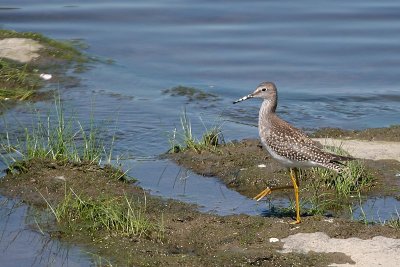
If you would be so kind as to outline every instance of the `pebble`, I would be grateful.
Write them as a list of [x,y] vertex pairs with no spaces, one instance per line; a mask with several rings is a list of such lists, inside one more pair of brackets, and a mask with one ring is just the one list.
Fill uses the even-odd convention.
[[53,77],[52,76],[51,74],[47,74],[43,73],[38,76],[44,80],[49,80]]

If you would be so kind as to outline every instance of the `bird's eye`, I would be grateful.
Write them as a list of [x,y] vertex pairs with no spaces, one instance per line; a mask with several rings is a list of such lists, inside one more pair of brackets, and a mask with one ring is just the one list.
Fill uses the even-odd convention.
[[266,88],[263,88],[262,91],[266,91]]

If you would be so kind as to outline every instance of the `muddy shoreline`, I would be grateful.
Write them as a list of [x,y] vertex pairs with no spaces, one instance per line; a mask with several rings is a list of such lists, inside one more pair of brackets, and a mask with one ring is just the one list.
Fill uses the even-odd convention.
[[[331,237],[340,238],[358,237],[364,239],[379,235],[394,238],[400,238],[400,231],[386,226],[372,226],[361,223],[318,216],[307,216],[301,225],[292,225],[288,223],[292,218],[267,218],[256,216],[239,215],[219,216],[201,213],[197,211],[195,206],[171,200],[165,200],[147,195],[147,212],[155,221],[162,215],[166,231],[163,240],[140,239],[132,237],[117,237],[105,231],[99,231],[98,235],[88,237],[85,233],[77,233],[73,236],[65,236],[62,231],[52,230],[50,235],[55,238],[92,248],[102,256],[110,259],[115,264],[127,266],[145,266],[159,264],[170,266],[240,266],[244,265],[273,266],[302,266],[306,265],[323,266],[333,263],[353,262],[347,255],[326,253],[287,253],[283,254],[279,252],[283,247],[283,242],[270,243],[269,238],[281,239],[297,233],[311,233],[322,230]],[[46,204],[38,192],[42,193],[48,201],[54,204],[61,200],[65,187],[72,188],[80,194],[89,194],[93,197],[99,197],[105,193],[110,196],[126,194],[143,201],[143,190],[130,184],[110,179],[105,169],[85,164],[61,164],[54,162],[28,162],[29,171],[16,176],[8,175],[0,181],[0,192],[6,196],[20,199],[29,204],[43,208]],[[61,176],[65,177],[65,181],[55,178]]]
[[[40,209],[46,208],[46,203],[40,193],[51,203],[56,204],[62,200],[66,188],[72,188],[79,194],[84,194],[96,198],[107,196],[112,197],[128,195],[142,203],[146,202],[146,213],[149,218],[157,223],[162,219],[165,231],[161,239],[116,236],[104,230],[99,230],[98,234],[89,236],[84,232],[77,232],[72,236],[66,235],[61,229],[55,230],[53,224],[47,233],[54,238],[91,248],[101,256],[111,260],[113,264],[125,266],[152,266],[156,265],[177,266],[324,266],[334,263],[354,263],[354,257],[340,252],[295,252],[281,253],[285,245],[282,239],[301,233],[311,233],[322,232],[333,238],[346,240],[352,237],[360,238],[367,241],[378,235],[395,240],[400,239],[400,230],[392,227],[317,215],[309,216],[303,213],[303,222],[299,225],[291,225],[292,213],[268,217],[240,215],[221,216],[197,212],[197,206],[152,196],[133,184],[110,178],[110,169],[86,163],[76,164],[41,160],[26,163],[20,174],[14,175],[10,173],[0,180],[0,193],[6,197],[19,199]],[[261,149],[257,140],[242,140],[225,146],[219,150],[192,154],[188,152],[168,155],[174,160],[183,166],[208,176],[218,176],[227,185],[245,195],[251,197],[264,186],[272,184],[285,184],[289,181],[284,170],[278,165]],[[386,177],[379,181],[369,193],[395,195],[399,193],[398,180],[390,179],[393,171],[399,170],[398,161],[369,161],[368,166],[376,171],[379,177]],[[266,179],[266,170],[271,175]],[[263,163],[266,167],[257,167]],[[388,190],[396,186],[397,190]],[[302,185],[308,184],[306,179]]]
[[315,131],[310,134],[311,137],[316,138],[327,138],[325,137],[343,139],[347,140],[351,139],[375,141],[385,141],[400,142],[400,125],[393,125],[389,127],[379,128],[372,128],[361,130],[348,130],[337,128],[322,128]]
[[[205,176],[216,177],[229,187],[248,197],[253,197],[267,186],[272,187],[290,185],[287,170],[269,156],[261,146],[259,140],[253,139],[231,142],[215,150],[206,150],[199,153],[190,149],[180,153],[169,154],[165,156],[180,165],[198,174]],[[391,159],[389,160],[362,160],[368,170],[376,179],[371,190],[365,190],[364,194],[399,197],[399,190],[393,190],[393,186],[399,188],[399,182],[396,176],[400,167],[400,162],[396,160]],[[302,187],[306,187],[313,182],[309,172],[303,171],[300,180]],[[273,194],[281,195],[286,194],[279,191]]]

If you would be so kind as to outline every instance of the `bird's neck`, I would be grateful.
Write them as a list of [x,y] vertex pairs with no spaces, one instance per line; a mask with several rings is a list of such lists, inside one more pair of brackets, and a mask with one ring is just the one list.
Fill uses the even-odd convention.
[[261,133],[263,133],[268,130],[270,124],[268,123],[271,119],[271,115],[275,114],[275,112],[277,105],[277,100],[275,99],[270,100],[266,99],[265,99],[262,104],[259,113],[259,119],[258,124],[259,126],[260,136],[262,136]]
[[264,99],[264,101],[262,103],[259,113],[260,118],[275,113],[277,105],[277,100],[276,98],[274,99]]

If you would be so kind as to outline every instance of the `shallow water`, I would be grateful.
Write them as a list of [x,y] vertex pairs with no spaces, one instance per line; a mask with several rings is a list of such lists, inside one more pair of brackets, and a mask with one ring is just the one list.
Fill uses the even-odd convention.
[[[74,75],[80,79],[79,83],[68,86],[61,84],[49,84],[49,89],[59,89],[66,109],[73,112],[83,124],[90,119],[88,114],[95,113],[95,119],[110,130],[105,134],[116,136],[114,155],[124,154],[124,165],[132,169],[129,174],[139,179],[140,185],[157,195],[179,199],[200,205],[202,210],[225,214],[237,213],[260,214],[267,208],[230,190],[215,179],[202,177],[182,170],[172,163],[155,157],[169,149],[168,137],[174,128],[180,128],[179,117],[185,107],[192,123],[193,131],[199,134],[206,128],[220,123],[226,140],[257,137],[257,114],[260,102],[255,100],[232,106],[232,101],[252,91],[260,81],[273,80],[279,88],[279,115],[301,128],[337,127],[352,129],[387,126],[400,123],[400,15],[400,4],[396,1],[343,1],[327,2],[321,5],[315,0],[298,2],[286,1],[273,2],[269,1],[140,1],[70,1],[66,4],[56,1],[3,0],[0,6],[0,27],[22,31],[37,31],[55,39],[78,40],[88,45],[87,53],[103,59],[112,59],[114,64],[95,63],[88,72]],[[53,108],[53,102],[21,105],[11,110],[4,116],[10,129],[30,124],[38,109],[46,116],[48,110]],[[162,94],[161,90],[179,85],[192,86],[220,96],[218,101],[189,101],[184,97],[174,97]],[[398,201],[381,199],[375,202],[373,214],[385,204],[385,211],[380,218],[389,218],[399,205]],[[2,253],[1,258],[13,259],[13,253]],[[276,205],[288,205],[285,201],[277,199]],[[0,127],[5,128],[3,120]]]
[[88,250],[86,253],[83,249],[73,245],[58,242],[57,240],[51,238],[44,234],[41,234],[39,228],[33,231],[32,228],[36,228],[33,217],[28,215],[35,213],[32,209],[23,204],[0,196],[0,248],[1,266],[13,267],[28,266],[89,266],[93,264],[92,258]]

